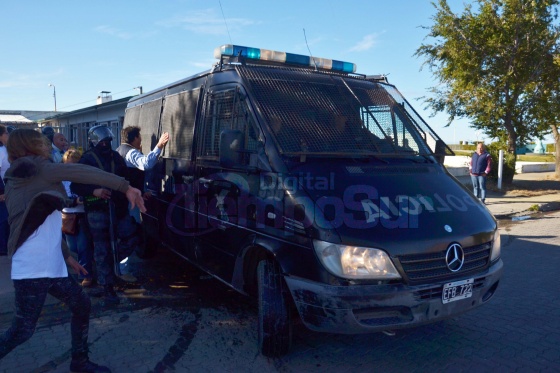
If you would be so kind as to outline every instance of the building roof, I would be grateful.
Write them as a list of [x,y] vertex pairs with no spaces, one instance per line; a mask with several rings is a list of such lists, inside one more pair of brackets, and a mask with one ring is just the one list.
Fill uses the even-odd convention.
[[31,123],[34,122],[30,120],[22,115],[14,114],[0,114],[0,123]]
[[129,96],[122,98],[105,102],[101,104],[98,104],[68,112],[51,113],[51,115],[40,119],[39,122],[46,120],[60,119],[74,116],[80,114],[110,107],[116,105],[120,105],[125,104],[129,101],[132,96]]

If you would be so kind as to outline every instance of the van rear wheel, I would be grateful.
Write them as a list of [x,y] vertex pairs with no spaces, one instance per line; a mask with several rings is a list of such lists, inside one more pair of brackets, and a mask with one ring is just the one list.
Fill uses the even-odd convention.
[[289,293],[278,264],[274,261],[266,259],[259,262],[257,269],[258,289],[258,337],[259,349],[264,356],[271,357],[278,357],[286,354],[289,350],[291,345],[292,329],[290,315],[289,298]]

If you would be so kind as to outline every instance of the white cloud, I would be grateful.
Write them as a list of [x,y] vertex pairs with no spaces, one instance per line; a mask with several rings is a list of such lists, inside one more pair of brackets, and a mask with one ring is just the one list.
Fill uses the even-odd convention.
[[361,52],[369,50],[374,47],[377,43],[378,38],[380,34],[379,33],[375,33],[373,34],[369,34],[365,36],[356,44],[352,47],[351,47],[349,51],[356,52]]
[[121,39],[127,40],[132,38],[132,34],[129,33],[110,26],[104,25],[100,25],[102,26],[97,26],[94,30],[97,32],[110,35],[115,36]]
[[50,72],[42,72],[20,73],[9,71],[0,71],[0,88],[14,88],[33,87],[38,85],[43,84],[43,82],[51,80],[54,77],[60,76],[63,72],[62,68],[56,71]]
[[204,69],[210,69],[212,65],[216,63],[218,61],[213,59],[211,60],[206,61],[208,62],[193,62],[189,64],[197,68]]
[[239,29],[243,27],[255,24],[257,22],[243,18],[226,18],[225,23],[223,17],[219,15],[212,9],[193,11],[191,14],[184,16],[178,16],[168,20],[158,22],[158,24],[167,27],[180,27],[198,34],[221,35],[226,34],[228,30],[231,32]]

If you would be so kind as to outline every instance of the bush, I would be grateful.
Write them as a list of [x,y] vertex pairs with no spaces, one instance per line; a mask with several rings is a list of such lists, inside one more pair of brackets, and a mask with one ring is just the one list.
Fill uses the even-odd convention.
[[476,146],[478,145],[474,144],[475,145],[471,144],[471,145],[464,144],[460,146],[460,149],[462,150],[466,150],[473,151],[473,153],[476,149]]
[[548,153],[555,153],[555,144],[546,144],[546,149],[544,150]]
[[514,155],[507,153],[507,145],[497,142],[495,142],[488,145],[487,148],[488,153],[492,156],[492,167],[489,176],[490,179],[498,180],[499,150],[504,150],[504,160],[502,176],[502,180],[504,184],[511,184],[515,173],[515,167],[516,159]]

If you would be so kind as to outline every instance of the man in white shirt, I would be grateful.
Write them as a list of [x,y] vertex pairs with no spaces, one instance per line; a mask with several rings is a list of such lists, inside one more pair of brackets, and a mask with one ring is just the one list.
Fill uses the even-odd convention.
[[[157,161],[169,139],[169,134],[166,132],[162,134],[157,144],[149,154],[145,155],[141,152],[142,146],[142,138],[140,132],[140,128],[136,126],[129,126],[122,129],[121,134],[121,144],[116,150],[125,160],[128,172],[127,178],[131,185],[145,192],[145,171],[153,168],[157,163]],[[130,214],[140,225],[141,219],[140,212],[138,208],[130,209]],[[124,265],[121,261],[121,272],[126,272],[126,260]],[[148,199],[151,195],[148,193],[144,193],[144,199]]]
[[140,132],[140,128],[135,126],[130,126],[122,129],[121,134],[121,144],[116,150],[125,160],[126,164],[129,169],[129,183],[144,192],[144,171],[151,169],[156,165],[157,161],[169,139],[169,134],[166,132],[162,134],[157,144],[149,154],[145,155],[141,152],[142,146],[142,138]]
[[62,163],[62,158],[64,154],[68,149],[69,145],[68,141],[62,133],[54,133],[52,143],[52,150],[51,155],[53,162],[58,163]]
[[[125,160],[126,165],[128,168],[128,179],[131,185],[145,193],[145,171],[151,169],[156,165],[157,161],[169,139],[169,134],[166,132],[162,134],[157,144],[149,154],[145,155],[142,152],[142,138],[140,132],[140,128],[136,126],[129,126],[121,129],[121,144],[116,150]],[[138,209],[133,209],[129,212],[139,224],[141,221],[140,214]],[[144,199],[149,198],[149,194],[144,193]]]

